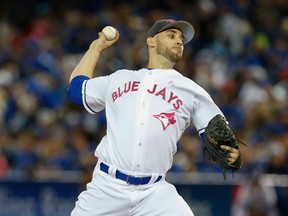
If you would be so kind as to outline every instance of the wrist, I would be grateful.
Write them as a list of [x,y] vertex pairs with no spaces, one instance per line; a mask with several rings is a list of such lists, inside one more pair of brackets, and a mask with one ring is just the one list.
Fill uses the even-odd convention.
[[103,42],[99,40],[101,39],[96,39],[98,40],[94,40],[90,45],[89,49],[92,50],[92,51],[100,54],[105,48],[104,44],[106,43]]
[[89,52],[93,52],[95,54],[100,54],[101,53],[103,49],[102,49],[98,46],[97,46],[92,43],[89,48],[88,50]]

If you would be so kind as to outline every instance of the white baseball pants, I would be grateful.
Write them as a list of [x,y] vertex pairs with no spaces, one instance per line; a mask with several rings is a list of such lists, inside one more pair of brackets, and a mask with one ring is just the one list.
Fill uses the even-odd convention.
[[70,216],[194,216],[188,205],[178,193],[173,185],[162,179],[158,182],[144,185],[128,185],[125,181],[117,179],[104,172],[99,169],[100,162],[98,162],[94,170],[92,181],[87,184],[87,189],[80,194],[73,210]]

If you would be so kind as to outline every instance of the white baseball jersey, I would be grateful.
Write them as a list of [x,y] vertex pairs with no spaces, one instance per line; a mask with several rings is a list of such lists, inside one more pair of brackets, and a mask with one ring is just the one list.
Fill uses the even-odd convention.
[[197,130],[206,127],[211,118],[218,114],[223,114],[213,101],[207,92],[193,81],[185,77],[173,69],[166,70],[160,69],[150,69],[145,68],[138,70],[119,70],[108,76],[99,77],[88,80],[83,83],[82,92],[84,105],[87,111],[91,113],[99,112],[105,108],[107,119],[107,134],[102,140],[96,149],[95,155],[102,160],[129,174],[139,175],[160,174],[164,174],[171,168],[173,156],[177,150],[177,142],[186,128],[191,124],[195,126]]

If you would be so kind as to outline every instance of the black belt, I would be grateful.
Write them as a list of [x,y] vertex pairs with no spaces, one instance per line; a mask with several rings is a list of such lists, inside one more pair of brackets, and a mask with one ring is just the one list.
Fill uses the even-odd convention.
[[[118,170],[116,170],[116,178],[124,181],[128,183],[127,184],[137,185],[141,185],[148,184],[151,179],[151,176],[143,177],[137,177],[129,175],[126,174],[121,172]],[[109,166],[101,162],[100,165],[100,170],[108,174],[109,174],[108,169],[109,171]],[[161,175],[155,180],[154,184],[155,183],[161,180],[162,176]]]

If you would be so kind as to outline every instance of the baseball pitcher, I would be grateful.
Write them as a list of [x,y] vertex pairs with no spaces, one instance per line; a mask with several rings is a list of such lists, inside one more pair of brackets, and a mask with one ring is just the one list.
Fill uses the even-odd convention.
[[187,127],[191,124],[197,129],[209,156],[221,166],[225,175],[227,169],[234,171],[241,167],[241,156],[238,142],[233,133],[228,126],[222,112],[213,101],[207,92],[193,81],[185,77],[173,68],[183,55],[184,47],[194,36],[194,28],[187,21],[177,21],[170,19],[156,21],[147,33],[146,41],[149,58],[147,67],[137,70],[121,69],[107,76],[94,77],[94,70],[102,51],[111,46],[120,38],[117,30],[114,38],[111,27],[109,38],[105,36],[105,32],[100,32],[98,38],[92,42],[89,48],[71,74],[67,97],[74,103],[83,105],[89,113],[94,114],[105,109],[107,120],[107,132],[95,150],[95,155],[98,159],[91,182],[87,184],[87,189],[80,194],[73,210],[70,216],[160,216],[193,216],[192,210],[177,192],[174,186],[165,180],[165,176],[172,164],[173,156],[177,150],[177,142]]

